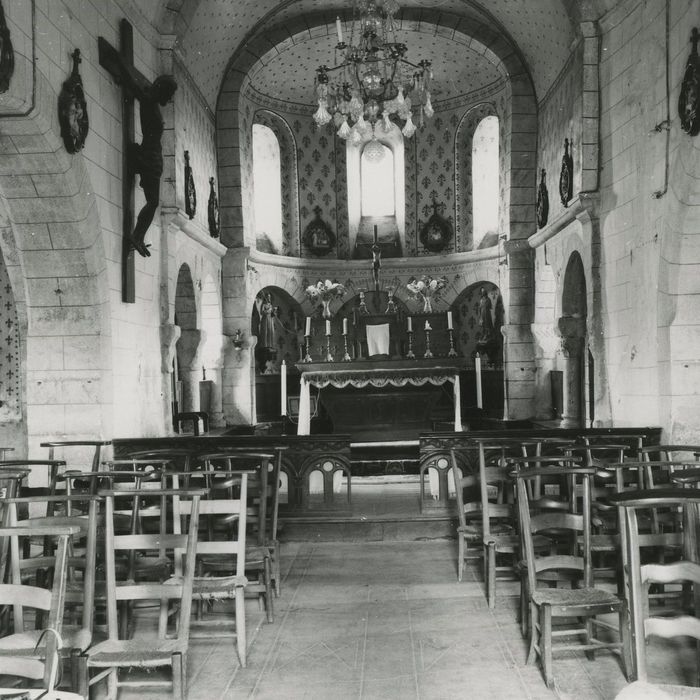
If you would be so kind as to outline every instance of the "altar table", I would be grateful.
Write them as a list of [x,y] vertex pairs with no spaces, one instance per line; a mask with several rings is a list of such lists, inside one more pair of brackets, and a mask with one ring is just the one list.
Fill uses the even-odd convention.
[[331,386],[339,388],[352,387],[360,389],[366,387],[382,388],[414,386],[419,387],[428,384],[439,386],[448,382],[453,382],[454,422],[454,430],[462,431],[459,373],[465,363],[458,358],[439,358],[435,359],[393,360],[370,360],[342,362],[296,363],[300,376],[300,393],[297,435],[308,435],[310,431],[311,412],[310,389],[312,385],[319,388]]

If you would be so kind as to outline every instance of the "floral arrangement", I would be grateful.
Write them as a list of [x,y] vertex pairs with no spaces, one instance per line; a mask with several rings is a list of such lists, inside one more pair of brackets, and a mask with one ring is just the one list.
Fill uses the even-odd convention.
[[432,311],[431,299],[439,299],[441,292],[447,287],[447,281],[445,277],[434,278],[428,275],[424,275],[419,279],[412,277],[409,281],[406,286],[413,299],[423,301],[423,312],[428,313]]
[[343,297],[346,292],[345,286],[338,282],[327,280],[323,281],[319,280],[316,284],[307,286],[305,290],[307,296],[312,302],[321,301],[323,306],[322,313],[323,318],[327,319],[331,319],[330,303],[333,299]]
[[314,301],[318,300],[323,301],[329,301],[335,298],[341,298],[346,293],[346,289],[341,283],[328,280],[323,281],[319,280],[315,285],[309,285],[305,291],[310,300]]

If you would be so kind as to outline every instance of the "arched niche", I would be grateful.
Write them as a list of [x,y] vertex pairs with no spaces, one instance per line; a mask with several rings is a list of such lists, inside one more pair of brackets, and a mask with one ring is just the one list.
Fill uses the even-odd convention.
[[285,361],[288,367],[299,361],[303,337],[305,318],[300,304],[285,290],[275,286],[265,286],[256,296],[251,315],[251,333],[257,337],[255,352],[255,375],[270,374],[279,374],[281,362]]
[[183,263],[178,272],[175,297],[175,325],[180,328],[180,335],[176,342],[175,350],[173,380],[173,394],[176,412],[199,411],[199,380],[202,376],[201,358],[200,356],[203,338],[202,330],[198,326],[197,301],[190,266]]
[[587,371],[586,319],[587,313],[587,291],[584,265],[579,253],[574,251],[567,262],[562,289],[561,309],[563,314],[558,320],[558,331],[561,338],[561,346],[564,359],[563,391],[562,404],[563,410],[561,427],[585,427],[587,381],[592,381],[593,372]]
[[[282,240],[282,249],[267,251],[285,255],[299,256],[301,247],[300,234],[298,173],[296,153],[296,141],[293,133],[287,122],[281,117],[273,112],[266,110],[257,110],[254,116],[253,123],[268,127],[274,133],[279,145],[281,174]],[[256,243],[257,249],[263,249]]]
[[[499,368],[502,364],[503,338],[500,330],[503,324],[504,307],[500,289],[495,283],[483,280],[470,285],[459,294],[451,305],[455,320],[455,343],[458,354],[472,360],[478,351],[483,361]],[[482,289],[485,293],[482,303]],[[490,318],[483,318],[486,314]]]

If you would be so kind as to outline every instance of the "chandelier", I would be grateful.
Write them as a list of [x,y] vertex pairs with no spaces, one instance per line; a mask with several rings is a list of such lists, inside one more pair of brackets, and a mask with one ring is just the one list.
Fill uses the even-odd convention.
[[425,118],[431,118],[434,112],[431,102],[430,87],[432,76],[431,61],[423,60],[415,64],[406,59],[407,45],[396,41],[397,22],[394,15],[400,9],[396,0],[385,0],[380,4],[375,0],[354,0],[351,30],[348,43],[344,42],[341,18],[336,19],[337,36],[336,57],[340,56],[340,62],[332,67],[323,65],[316,69],[315,88],[319,108],[312,117],[318,126],[323,126],[334,120],[338,136],[357,144],[361,143],[369,132],[373,133],[377,124],[387,133],[394,123],[401,125],[404,137],[411,138],[416,131],[415,116],[422,127]]

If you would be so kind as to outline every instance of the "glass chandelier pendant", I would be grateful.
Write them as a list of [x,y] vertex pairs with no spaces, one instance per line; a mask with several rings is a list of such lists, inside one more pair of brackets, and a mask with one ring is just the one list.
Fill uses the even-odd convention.
[[423,60],[416,64],[406,58],[407,46],[396,39],[399,26],[394,16],[400,9],[397,0],[353,0],[350,31],[345,34],[348,39],[345,44],[340,16],[336,20],[338,43],[335,49],[342,61],[332,67],[322,65],[316,71],[315,85],[318,108],[312,118],[320,128],[333,120],[338,136],[358,145],[367,140],[369,132],[379,121],[384,132],[389,132],[397,123],[405,138],[411,138],[417,129],[413,119],[413,108],[419,109],[419,125],[434,115],[430,91],[432,76],[431,61]]

